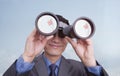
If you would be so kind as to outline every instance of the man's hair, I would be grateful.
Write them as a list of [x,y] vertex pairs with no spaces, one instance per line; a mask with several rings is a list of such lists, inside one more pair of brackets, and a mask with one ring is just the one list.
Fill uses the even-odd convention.
[[55,15],[58,17],[59,21],[61,21],[67,24],[68,25],[69,25],[69,21],[67,19],[60,15]]

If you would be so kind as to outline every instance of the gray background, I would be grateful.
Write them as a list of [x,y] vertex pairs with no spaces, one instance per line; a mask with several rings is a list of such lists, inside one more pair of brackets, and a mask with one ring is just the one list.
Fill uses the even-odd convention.
[[[69,20],[69,21],[71,25],[74,21],[76,19],[79,17],[84,16],[88,17],[92,19],[96,26],[96,30],[95,34],[92,38],[94,43],[95,56],[98,61],[106,70],[109,74],[111,76],[120,76],[120,65],[119,67],[120,61],[120,35],[120,1],[118,0],[0,0],[0,76],[2,76],[2,75],[13,62],[23,53],[24,49],[25,42],[27,37],[33,29],[35,24],[35,20],[38,14],[46,11],[56,13],[54,14],[59,14],[63,16]],[[64,51],[64,56],[66,56],[68,58],[79,60],[78,58],[71,47],[71,45],[68,45],[65,52]]]

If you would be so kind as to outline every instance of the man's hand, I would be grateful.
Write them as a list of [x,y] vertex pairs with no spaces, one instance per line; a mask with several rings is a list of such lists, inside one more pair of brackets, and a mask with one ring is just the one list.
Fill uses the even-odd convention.
[[26,41],[25,48],[23,55],[23,57],[24,61],[28,62],[32,62],[35,57],[39,54],[41,53],[45,46],[47,41],[54,36],[50,36],[46,37],[42,35],[35,29],[33,31],[28,37]]
[[79,58],[81,59],[85,66],[92,67],[92,66],[96,66],[96,63],[94,55],[93,45],[91,39],[84,40],[78,39],[76,40],[78,41],[75,41],[68,37],[65,38],[70,42],[70,43],[74,49]]

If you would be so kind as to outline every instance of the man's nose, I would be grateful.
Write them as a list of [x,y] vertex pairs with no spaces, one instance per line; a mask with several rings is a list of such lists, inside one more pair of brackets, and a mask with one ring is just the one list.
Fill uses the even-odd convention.
[[61,38],[57,35],[59,34],[58,33],[54,34],[54,36],[52,40],[53,41],[57,43],[60,42]]

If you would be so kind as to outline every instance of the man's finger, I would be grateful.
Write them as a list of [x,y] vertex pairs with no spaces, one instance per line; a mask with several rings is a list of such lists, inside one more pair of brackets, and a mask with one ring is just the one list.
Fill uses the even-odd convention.
[[54,37],[52,34],[51,36],[47,36],[46,39],[48,40]]
[[86,41],[88,45],[92,45],[92,40],[90,39],[86,39]]
[[37,29],[35,27],[34,29],[30,35],[33,36],[36,34]]
[[70,42],[73,47],[77,46],[76,45],[75,41],[70,38],[66,36],[65,38]]
[[53,35],[45,37],[42,41],[45,45],[46,43],[49,39],[53,38]]

